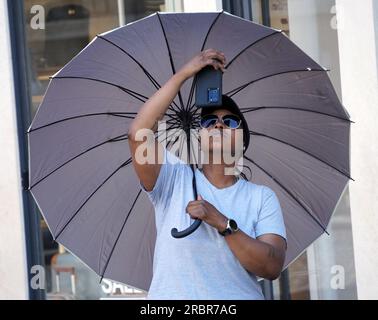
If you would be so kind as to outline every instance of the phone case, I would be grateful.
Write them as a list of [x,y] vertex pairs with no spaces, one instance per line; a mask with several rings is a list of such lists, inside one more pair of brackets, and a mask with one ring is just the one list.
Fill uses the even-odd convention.
[[195,100],[196,107],[201,107],[220,106],[222,103],[222,76],[223,74],[221,70],[215,70],[213,66],[207,66],[202,69],[196,74]]

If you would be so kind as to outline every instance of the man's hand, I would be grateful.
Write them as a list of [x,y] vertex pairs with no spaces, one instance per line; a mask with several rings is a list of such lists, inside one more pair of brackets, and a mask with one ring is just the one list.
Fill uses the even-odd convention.
[[217,229],[219,231],[223,231],[226,227],[228,218],[221,213],[210,203],[205,200],[199,195],[198,195],[197,199],[189,202],[186,208],[186,212],[190,215],[192,219],[199,219],[203,221]]
[[203,68],[210,65],[214,67],[215,70],[222,70],[222,72],[225,72],[225,68],[226,60],[224,53],[214,49],[209,49],[202,51],[196,55],[183,66],[177,73],[184,75],[185,79],[187,79],[193,76]]
[[[235,256],[246,270],[266,279],[274,280],[278,278],[282,269],[285,259],[286,243],[285,239],[278,235],[274,234],[263,234],[256,239],[239,229],[239,231],[231,235],[225,237],[225,240]],[[219,231],[223,231],[226,227],[228,218],[221,213],[211,204],[198,195],[198,199],[188,203],[186,210],[192,218],[200,219],[215,228]]]

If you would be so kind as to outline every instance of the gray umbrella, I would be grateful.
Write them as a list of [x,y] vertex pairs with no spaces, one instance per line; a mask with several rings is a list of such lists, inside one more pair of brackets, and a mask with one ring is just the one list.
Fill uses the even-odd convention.
[[[133,169],[127,141],[128,127],[141,105],[169,79],[180,67],[201,50],[214,48],[224,52],[228,62],[223,79],[223,92],[232,97],[241,108],[250,129],[250,145],[243,158],[252,171],[251,182],[268,186],[276,193],[281,205],[287,230],[288,244],[285,267],[291,262],[325,231],[339,199],[349,180],[349,136],[351,120],[338,98],[325,70],[296,46],[280,31],[253,23],[222,11],[209,13],[156,13],[138,21],[97,36],[76,56],[51,78],[46,94],[28,131],[29,141],[29,188],[54,238],[101,276],[121,282],[147,291],[152,278],[152,266],[156,235],[154,210],[145,194],[141,191],[138,179]],[[166,114],[169,130],[179,127],[187,119],[198,119],[198,109],[193,105],[194,79],[189,79],[182,87]]]

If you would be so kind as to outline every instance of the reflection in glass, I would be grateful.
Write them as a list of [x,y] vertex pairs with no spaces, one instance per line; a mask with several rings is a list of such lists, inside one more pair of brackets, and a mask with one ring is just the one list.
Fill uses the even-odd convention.
[[[144,17],[158,11],[164,11],[166,7],[173,8],[178,5],[176,0],[169,0],[166,5],[165,0],[28,0],[24,0],[24,13],[26,37],[28,52],[28,66],[30,70],[31,117],[33,118],[40,104],[49,83],[49,79],[77,54],[98,34],[119,27],[120,21],[128,23]],[[48,299],[97,299],[111,296],[136,297],[143,298],[144,294],[140,295],[137,290],[121,285],[110,284],[106,280],[100,285],[98,276],[75,257],[61,246],[54,242],[46,224],[41,216],[41,229],[43,245],[43,254],[46,271],[46,290]],[[41,15],[38,20],[40,28],[32,27],[32,20],[37,14]],[[36,206],[37,214],[41,215]]]

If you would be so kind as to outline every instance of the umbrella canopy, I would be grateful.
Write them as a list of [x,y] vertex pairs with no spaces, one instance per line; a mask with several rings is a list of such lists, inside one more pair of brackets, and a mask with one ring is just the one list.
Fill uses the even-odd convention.
[[[138,179],[133,169],[127,141],[128,127],[143,103],[192,57],[202,50],[213,48],[224,52],[228,62],[223,78],[223,92],[233,98],[244,114],[250,130],[250,143],[243,160],[252,170],[251,182],[263,184],[274,190],[280,202],[286,227],[288,248],[286,256],[285,267],[323,233],[349,180],[349,146],[350,118],[335,93],[325,68],[319,65],[288,39],[281,31],[259,25],[222,11],[206,13],[156,13],[135,22],[97,36],[65,66],[51,78],[46,94],[28,131],[29,141],[29,188],[54,238],[101,276],[147,291],[152,278],[153,257],[156,239],[154,210],[145,193],[141,191]],[[183,86],[166,113],[169,131],[179,127],[199,112],[193,103],[194,81],[192,77]]]

